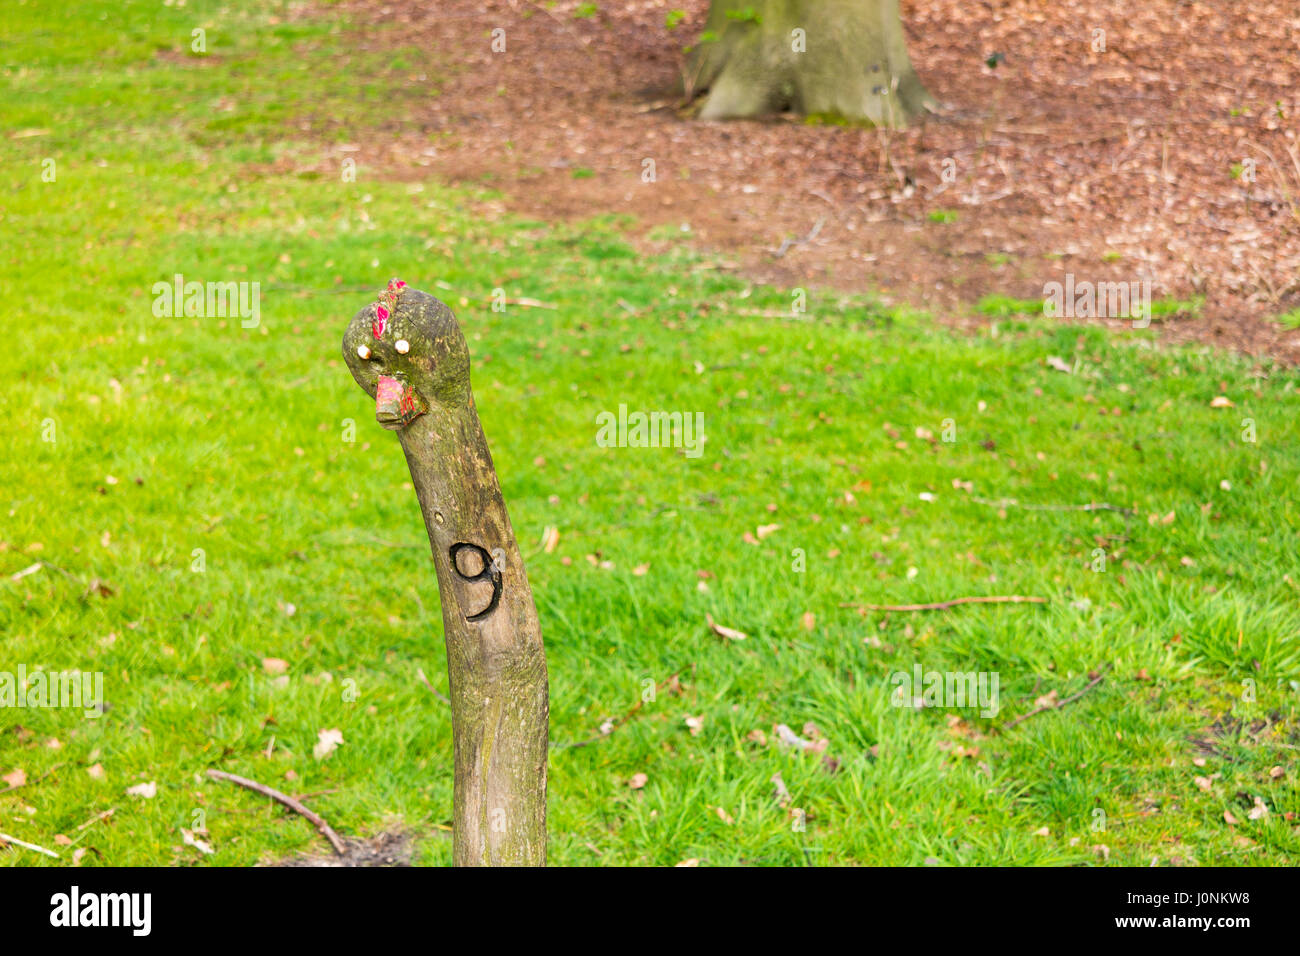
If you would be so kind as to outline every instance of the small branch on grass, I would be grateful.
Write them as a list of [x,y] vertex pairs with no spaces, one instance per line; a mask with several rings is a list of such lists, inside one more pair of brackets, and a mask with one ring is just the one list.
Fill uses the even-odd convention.
[[976,603],[1033,603],[1040,604],[1049,603],[1049,599],[1042,597],[1013,595],[1003,596],[977,596],[961,597],[946,601],[922,604],[900,605],[885,605],[850,603],[840,603],[840,607],[864,610],[908,612],[945,609],[958,605]]
[[20,783],[14,784],[0,790],[0,795],[27,786],[33,782],[38,783],[44,780],[65,764],[61,762],[52,766],[43,773],[36,781],[24,780]]
[[316,797],[324,795],[333,794],[339,792],[338,788],[335,788],[296,795],[296,800],[303,801]]
[[9,576],[11,581],[17,581],[38,571],[43,567],[42,562],[37,562]]
[[294,798],[275,789],[244,777],[209,768],[206,775],[211,779],[228,781],[259,793],[272,799],[291,809],[312,823],[329,841],[337,854],[341,856],[346,855],[346,844],[322,817]]
[[62,575],[72,582],[84,585],[82,581],[66,570],[47,561],[39,561],[11,575],[10,580],[16,581],[35,573],[43,568],[46,568]]
[[88,820],[77,826],[76,830],[79,832],[93,825],[98,822],[105,820],[112,816],[116,810],[116,806],[100,813],[96,815]]
[[89,585],[64,569],[47,561],[39,561],[11,575],[10,580],[15,582],[39,571],[43,568],[51,570],[63,576],[74,583],[84,586],[85,590],[80,596],[83,601],[94,593],[105,597],[112,596],[113,590],[107,584],[97,577],[91,578]]
[[29,843],[5,833],[0,832],[0,842],[9,843],[29,849],[46,855],[55,859],[59,859],[59,855],[56,853],[43,847]]
[[1106,664],[1084,688],[1075,694],[1057,701],[1053,704],[1040,706],[1008,723],[1003,729],[1010,730],[1022,722],[1038,714],[1051,710],[1058,710],[1079,699],[1101,684],[1110,668],[1111,664]]
[[[637,701],[623,716],[616,721],[609,722],[609,728],[597,735],[588,739],[571,743],[553,743],[552,746],[556,748],[576,749],[593,744],[613,734],[613,732],[626,723],[641,709],[644,699]],[[659,682],[656,686],[656,694],[661,689],[672,684],[679,676],[681,672],[680,670],[663,681]]]
[[430,683],[421,669],[417,668],[417,676],[421,683],[442,702],[450,706],[451,702],[447,697],[442,694]]
[[1121,514],[1127,517],[1132,517],[1136,515],[1136,511],[1105,503],[1090,503],[1078,505],[1046,505],[1022,504],[1015,499],[988,499],[976,496],[971,496],[970,500],[986,505],[998,507],[1018,507],[1025,510],[1038,511],[1109,511]]
[[537,308],[549,310],[559,310],[557,305],[526,297],[507,299],[499,300],[505,305],[516,305],[522,307],[533,308]]

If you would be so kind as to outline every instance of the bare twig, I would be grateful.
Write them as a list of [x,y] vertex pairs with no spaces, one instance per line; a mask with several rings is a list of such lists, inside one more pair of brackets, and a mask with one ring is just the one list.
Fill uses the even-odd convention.
[[1084,688],[1075,694],[1057,701],[1053,705],[1040,706],[1008,723],[1003,729],[1010,729],[1033,716],[1051,710],[1057,710],[1079,699],[1099,685],[1112,666],[1107,663]]
[[554,304],[548,303],[535,299],[527,297],[501,299],[500,301],[506,305],[516,305],[521,307],[534,308],[538,308],[550,310],[556,310],[560,307]]
[[338,788],[333,788],[331,789],[323,790],[297,795],[296,799],[303,801],[316,797],[335,793],[339,792]]
[[330,842],[336,853],[346,855],[346,846],[343,841],[324,819],[296,799],[273,788],[244,777],[209,768],[206,775],[211,779],[228,781],[262,794],[286,806],[311,822]]
[[79,825],[75,828],[78,832],[82,831],[98,822],[105,820],[112,816],[116,810],[116,806],[100,813]]
[[83,584],[85,583],[63,568],[46,561],[39,561],[10,576],[11,580],[15,581],[19,580],[44,568],[57,572],[76,584]]
[[427,679],[422,669],[417,668],[417,676],[421,683],[442,702],[450,706],[451,703],[449,699],[438,691]]
[[49,768],[38,778],[34,781],[30,780],[24,780],[20,783],[14,784],[0,790],[0,795],[29,785],[33,783],[39,783],[44,780],[64,765],[64,761],[55,764]]
[[11,581],[18,581],[45,568],[56,572],[74,583],[84,586],[85,590],[80,596],[83,601],[93,594],[99,594],[106,597],[113,593],[112,589],[103,581],[96,577],[92,577],[88,584],[64,569],[47,561],[39,561],[9,576]]
[[892,611],[905,612],[946,609],[957,605],[977,603],[1034,603],[1039,604],[1048,603],[1048,599],[1043,597],[1012,595],[1003,596],[975,596],[961,597],[946,601],[922,604],[900,605],[887,605],[848,603],[841,603],[839,607],[879,611]]
[[46,855],[58,860],[60,856],[56,853],[43,847],[29,843],[5,833],[0,833],[0,842],[11,843]]
[[17,581],[40,570],[43,566],[42,562],[37,562],[9,576],[11,581]]
[[[590,745],[608,737],[616,730],[630,720],[641,709],[644,699],[637,701],[623,716],[616,721],[611,721],[608,730],[585,740],[569,743],[556,743],[551,746],[572,749],[584,747]],[[669,685],[680,676],[680,670],[656,685],[656,693],[661,689]]]
[[971,496],[970,500],[983,504],[998,507],[1018,507],[1025,510],[1038,511],[1112,511],[1129,517],[1136,516],[1136,511],[1105,503],[1089,503],[1077,505],[1027,504],[1021,504],[1017,499],[989,499],[976,496]]

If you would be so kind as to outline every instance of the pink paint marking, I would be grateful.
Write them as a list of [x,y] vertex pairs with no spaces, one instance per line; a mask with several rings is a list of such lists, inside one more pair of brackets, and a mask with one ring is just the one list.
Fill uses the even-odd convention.
[[378,381],[376,400],[378,405],[400,404],[404,396],[404,390],[402,385],[396,378],[380,375]]
[[380,294],[379,299],[375,306],[376,317],[372,323],[372,335],[377,339],[383,335],[392,310],[396,305],[396,301],[400,291],[406,287],[406,283],[402,280],[394,278],[390,280],[385,291]]

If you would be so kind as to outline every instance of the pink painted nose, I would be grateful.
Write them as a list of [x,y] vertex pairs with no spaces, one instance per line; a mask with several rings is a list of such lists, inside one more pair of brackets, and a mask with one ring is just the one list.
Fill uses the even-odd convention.
[[395,429],[408,423],[423,413],[424,409],[411,386],[405,385],[394,377],[381,375],[378,380],[376,396],[376,419],[384,428]]
[[401,383],[397,379],[390,376],[379,375],[376,398],[377,411],[389,407],[396,409],[400,404],[404,390]]

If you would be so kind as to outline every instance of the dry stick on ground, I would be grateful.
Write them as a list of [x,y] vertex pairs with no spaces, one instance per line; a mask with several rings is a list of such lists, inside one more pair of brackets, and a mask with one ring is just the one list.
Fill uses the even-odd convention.
[[[553,747],[560,748],[575,749],[590,745],[609,736],[632,718],[641,709],[644,698],[632,706],[623,716],[613,723],[608,732],[599,734],[588,739],[571,743],[555,743]],[[659,682],[656,686],[656,693],[680,676],[681,671],[679,670],[663,681]]]
[[[27,780],[23,780],[23,782],[11,785],[3,789],[0,789],[0,794],[4,794],[17,789],[27,786],[34,781]],[[48,769],[38,778],[34,782],[38,783],[62,767],[65,764],[61,762],[54,765]]]
[[[550,310],[559,310],[557,305],[526,297],[507,299],[500,300],[503,305],[513,305],[530,308],[538,308]],[[488,299],[482,301],[489,302],[493,300]]]
[[17,581],[44,568],[57,572],[76,584],[83,585],[85,589],[81,596],[82,601],[96,592],[107,596],[113,593],[111,588],[105,582],[93,576],[88,584],[64,569],[47,561],[39,561],[10,576],[10,581]]
[[29,843],[5,833],[0,833],[0,841],[20,846],[46,855],[59,860],[58,854],[41,846]]
[[47,561],[39,561],[11,575],[10,580],[15,581],[19,580],[44,568],[52,570],[62,575],[75,583],[84,585],[85,582],[81,581],[69,572],[62,568]]
[[37,562],[9,576],[11,581],[17,581],[40,570],[43,566],[42,562]]
[[88,820],[77,826],[76,829],[79,832],[99,822],[107,819],[115,813],[117,808],[113,807],[96,815]]
[[852,608],[864,610],[905,612],[946,609],[956,605],[976,603],[1049,603],[1047,598],[1032,596],[1007,595],[1005,596],[983,596],[961,597],[946,601],[922,604],[902,605],[885,605],[850,603],[841,603],[840,608]]
[[1022,722],[1037,714],[1051,710],[1057,710],[1079,699],[1099,685],[1112,665],[1106,664],[1084,688],[1075,694],[1060,700],[1049,706],[1040,706],[1008,723],[1003,729],[1008,730],[1013,728]]
[[1109,511],[1119,513],[1129,517],[1137,515],[1135,511],[1105,503],[1090,503],[1079,505],[1044,505],[1022,504],[1015,499],[988,499],[972,495],[970,500],[983,504],[998,507],[1018,507],[1025,510],[1040,511]]
[[342,856],[347,852],[345,843],[323,818],[296,799],[270,787],[244,777],[213,769],[208,769],[207,776],[216,780],[225,780],[262,794],[288,807],[311,822],[330,842],[336,853]]
[[339,792],[339,788],[333,788],[331,789],[323,790],[302,794],[298,794],[295,799],[302,801],[324,795],[333,794]]
[[421,683],[441,701],[445,704],[451,705],[449,698],[440,693],[431,683],[420,668],[417,668],[417,676]]

